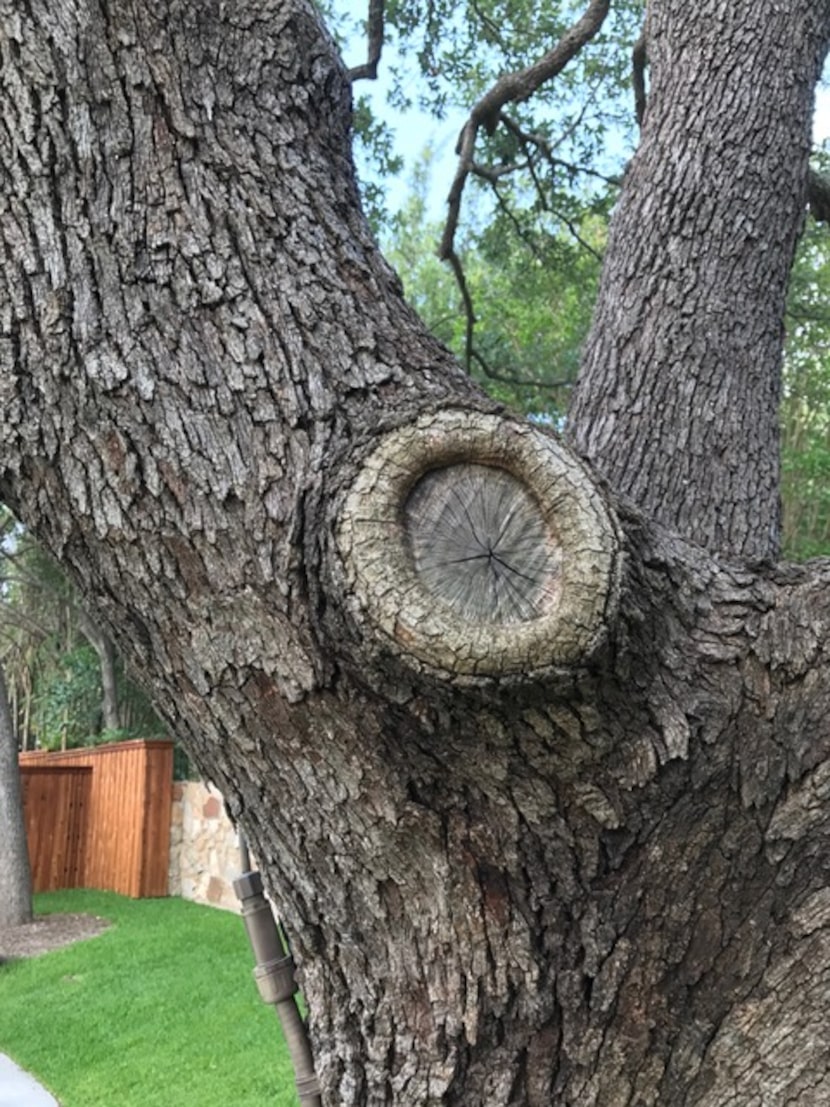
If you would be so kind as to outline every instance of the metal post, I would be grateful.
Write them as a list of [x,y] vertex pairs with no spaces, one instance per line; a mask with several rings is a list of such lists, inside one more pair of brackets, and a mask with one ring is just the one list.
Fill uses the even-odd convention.
[[[265,1003],[273,1005],[279,1018],[293,1064],[298,1095],[302,1107],[322,1107],[321,1095],[306,1028],[296,1004],[294,997],[298,990],[295,982],[293,959],[286,951],[269,903],[264,895],[261,875],[255,871],[245,871],[232,885],[241,905],[241,912],[256,963],[253,971],[261,997]],[[240,833],[240,850],[243,864],[250,864],[244,839]]]

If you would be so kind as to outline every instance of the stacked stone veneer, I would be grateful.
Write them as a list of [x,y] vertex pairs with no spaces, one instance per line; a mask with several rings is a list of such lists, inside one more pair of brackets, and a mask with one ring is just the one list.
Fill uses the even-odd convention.
[[201,782],[176,782],[173,787],[170,847],[169,894],[206,904],[238,911],[239,906],[231,883],[240,873],[237,834],[226,813],[220,792]]

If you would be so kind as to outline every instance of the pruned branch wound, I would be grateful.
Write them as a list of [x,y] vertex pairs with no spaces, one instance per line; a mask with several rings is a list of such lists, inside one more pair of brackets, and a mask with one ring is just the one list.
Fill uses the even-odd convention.
[[468,684],[505,677],[533,681],[546,672],[582,664],[604,638],[616,602],[620,560],[616,523],[586,471],[556,439],[528,425],[478,413],[448,411],[429,415],[386,436],[365,462],[345,501],[337,538],[343,565],[346,602],[363,638],[416,670],[437,673]]

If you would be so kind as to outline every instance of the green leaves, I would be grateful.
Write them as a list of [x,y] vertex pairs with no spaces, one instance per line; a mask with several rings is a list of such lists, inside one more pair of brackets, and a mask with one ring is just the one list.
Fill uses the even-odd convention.
[[784,548],[788,556],[798,559],[830,553],[830,242],[827,229],[809,218],[792,272],[788,305],[782,404],[782,496],[784,504]]
[[[380,123],[363,96],[356,101],[355,120],[364,162],[374,166],[374,176],[364,185],[367,207],[390,260],[403,276],[407,297],[429,325],[497,399],[526,412],[562,420],[593,308],[607,228],[619,178],[636,142],[631,51],[640,34],[645,9],[641,0],[614,4],[598,32],[555,78],[544,83],[529,100],[507,103],[492,129],[482,126],[477,135],[454,244],[465,288],[434,255],[444,227],[426,208],[428,174],[438,170],[429,152],[415,169],[411,198],[391,220],[384,210],[383,181],[400,169],[392,122]],[[537,61],[584,14],[586,4],[545,0],[472,0],[459,6],[447,0],[390,0],[385,9],[385,53],[380,62],[388,83],[391,115],[415,108],[437,119],[460,108],[467,112],[503,75],[519,72]],[[827,230],[809,221],[793,269],[788,311],[781,419],[785,552],[799,558],[830,551],[830,244]],[[340,34],[354,46],[357,30],[352,10],[339,16]],[[447,160],[440,167],[448,188],[453,168]]]
[[0,651],[7,678],[15,731],[25,748],[37,742],[42,748],[70,747],[131,736],[147,737],[163,729],[147,697],[129,680],[120,663],[116,663],[119,711],[125,729],[117,735],[104,733],[102,672],[100,659],[85,637],[76,593],[64,575],[24,529],[15,523],[6,509],[0,506],[0,534],[4,535],[3,555],[0,559]]
[[[521,410],[557,419],[562,417],[578,367],[580,351],[590,320],[606,234],[603,214],[585,214],[573,208],[577,236],[562,222],[526,211],[516,220],[503,211],[481,216],[467,229],[459,250],[476,316],[470,370],[494,396]],[[387,255],[403,277],[407,297],[433,331],[464,360],[467,356],[467,323],[460,293],[450,269],[434,256],[441,226],[427,216],[425,195],[430,163],[428,155],[416,171],[409,203],[396,215],[384,240]]]

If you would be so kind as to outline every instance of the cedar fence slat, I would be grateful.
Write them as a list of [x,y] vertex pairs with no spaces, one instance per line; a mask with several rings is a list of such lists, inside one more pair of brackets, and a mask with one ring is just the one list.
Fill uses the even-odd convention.
[[169,845],[172,793],[173,743],[165,740],[134,740],[115,744],[57,752],[34,751],[20,754],[26,825],[35,891],[82,887],[110,890],[135,898],[167,895],[168,885]]

